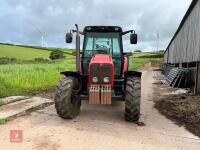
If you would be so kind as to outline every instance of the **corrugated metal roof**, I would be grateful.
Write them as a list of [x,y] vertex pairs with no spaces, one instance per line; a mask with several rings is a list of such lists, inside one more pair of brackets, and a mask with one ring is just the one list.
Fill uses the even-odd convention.
[[176,37],[178,33],[179,33],[183,26],[188,17],[197,3],[199,1],[197,0],[193,0],[189,7],[189,8],[186,13],[181,22],[178,28],[170,42],[166,49],[167,50],[163,53],[165,54],[168,49],[173,41]]

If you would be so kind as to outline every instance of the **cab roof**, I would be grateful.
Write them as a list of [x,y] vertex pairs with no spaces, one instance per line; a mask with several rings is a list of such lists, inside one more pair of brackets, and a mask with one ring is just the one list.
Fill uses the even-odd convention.
[[122,33],[123,31],[121,27],[117,26],[86,26],[83,31],[84,33],[87,32],[117,32]]

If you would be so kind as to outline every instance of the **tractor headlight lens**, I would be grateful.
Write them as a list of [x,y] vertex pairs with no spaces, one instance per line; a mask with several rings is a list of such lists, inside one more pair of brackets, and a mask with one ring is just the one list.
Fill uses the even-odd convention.
[[110,81],[109,77],[106,77],[102,80],[104,80],[104,83],[109,83]]
[[93,77],[92,79],[93,83],[98,83],[98,78],[97,77]]

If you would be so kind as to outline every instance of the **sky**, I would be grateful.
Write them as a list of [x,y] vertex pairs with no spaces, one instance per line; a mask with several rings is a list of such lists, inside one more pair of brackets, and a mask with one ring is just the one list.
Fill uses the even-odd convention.
[[74,43],[70,44],[65,44],[65,35],[70,29],[74,28],[74,23],[78,24],[81,30],[88,25],[114,25],[121,26],[125,30],[134,29],[138,35],[138,45],[130,45],[129,40],[129,34],[123,38],[124,48],[125,51],[130,51],[139,50],[146,51],[165,50],[168,44],[178,27],[192,0],[75,0],[2,0],[0,2],[0,42],[7,43],[11,43],[27,45],[34,45],[41,46],[41,31],[44,35],[44,46],[53,47],[75,48]]

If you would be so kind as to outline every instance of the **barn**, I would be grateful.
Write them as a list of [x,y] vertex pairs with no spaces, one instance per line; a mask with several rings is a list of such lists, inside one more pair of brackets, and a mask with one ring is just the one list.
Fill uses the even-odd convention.
[[164,64],[165,75],[167,75],[171,69],[176,67],[189,69],[189,73],[188,76],[190,79],[190,86],[193,92],[197,94],[200,94],[200,0],[193,0],[190,6],[180,24],[178,28],[170,42],[164,54]]

